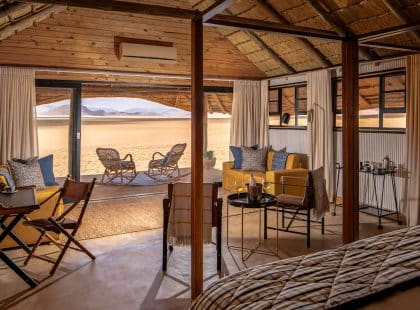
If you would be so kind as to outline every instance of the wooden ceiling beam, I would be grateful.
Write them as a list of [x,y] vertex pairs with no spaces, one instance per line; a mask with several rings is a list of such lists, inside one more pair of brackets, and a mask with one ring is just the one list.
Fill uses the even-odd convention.
[[231,5],[232,5],[235,0],[218,0],[215,2],[201,13],[203,22],[205,22],[218,14],[223,12],[225,10]]
[[[308,3],[312,8],[335,32],[341,36],[347,37],[349,36],[353,36],[355,35],[340,22],[335,19],[330,13],[330,9],[326,5],[320,1],[316,0],[307,0]],[[369,48],[365,47],[359,47],[359,52],[365,59],[372,60],[379,59],[379,57],[373,50],[369,50]]]
[[420,47],[410,46],[400,45],[384,43],[374,42],[363,42],[359,44],[362,46],[364,46],[378,48],[384,49],[388,49],[401,51],[413,53],[420,53]]
[[54,14],[62,11],[67,8],[63,6],[50,6],[46,8],[19,20],[4,28],[0,30],[0,41],[1,41],[25,29],[33,26],[37,23],[45,19],[50,17]]
[[418,22],[409,23],[384,29],[381,29],[360,35],[357,37],[359,42],[360,43],[364,43],[370,41],[378,40],[408,32],[417,31],[415,30],[420,30],[420,21],[416,21]]
[[[382,0],[382,1],[393,14],[394,16],[398,18],[400,22],[406,24],[410,22],[411,21],[408,15],[402,10],[401,6],[397,1],[393,0]],[[418,40],[420,40],[420,32],[418,31],[411,32],[415,37]]]
[[331,31],[292,25],[286,25],[279,23],[247,18],[239,17],[235,16],[217,15],[205,23],[205,25],[215,27],[233,29],[238,29],[246,31],[279,33],[287,36],[308,38],[332,40],[335,41],[340,41],[344,38]]
[[215,100],[217,105],[220,109],[223,114],[227,114],[228,113],[225,107],[224,107],[217,94],[214,93],[213,96],[214,100]]
[[2,9],[0,12],[0,19],[7,17],[15,12],[23,9],[30,6],[32,4],[24,3],[13,3],[9,6],[5,8],[7,9]]
[[159,16],[170,17],[184,19],[192,19],[195,15],[195,11],[186,9],[156,5],[147,4],[112,0],[102,1],[104,0],[32,0],[18,0],[21,2],[34,3],[55,4],[83,8],[117,12],[141,14]]
[[[305,38],[297,38],[297,39],[311,54],[320,64],[323,68],[331,67],[332,63],[328,60],[328,58],[317,49],[313,46],[311,42]],[[270,13],[276,18],[278,22],[288,25],[292,24],[285,18],[266,0],[258,0],[258,3],[266,10]]]

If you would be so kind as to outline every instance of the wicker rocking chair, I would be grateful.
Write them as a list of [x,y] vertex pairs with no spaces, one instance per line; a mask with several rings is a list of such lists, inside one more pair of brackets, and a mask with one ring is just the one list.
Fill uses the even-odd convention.
[[[169,152],[165,155],[159,152],[155,152],[152,157],[152,159],[149,163],[148,171],[146,175],[155,180],[161,181],[166,180],[174,180],[181,177],[180,170],[178,166],[178,162],[184,153],[187,143],[174,145]],[[157,154],[161,157],[160,159],[156,158]]]
[[[127,154],[124,158],[121,159],[118,151],[112,148],[97,148],[96,151],[99,159],[105,168],[102,178],[101,182],[104,183],[122,184],[126,184],[130,183],[134,180],[137,175],[136,167],[131,154]],[[123,181],[126,180],[126,183]]]

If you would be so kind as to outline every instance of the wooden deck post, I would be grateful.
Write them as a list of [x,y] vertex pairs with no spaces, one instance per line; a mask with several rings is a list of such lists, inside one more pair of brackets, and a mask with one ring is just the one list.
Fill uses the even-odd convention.
[[191,254],[191,298],[194,299],[203,291],[203,204],[204,200],[203,195],[203,125],[204,101],[203,82],[203,25],[202,18],[197,12],[196,17],[191,22],[191,80],[192,84],[191,121],[191,138],[192,142],[191,155],[191,182],[192,186],[191,191]]
[[359,235],[359,122],[359,118],[358,97],[359,93],[358,82],[358,68],[359,64],[358,57],[358,44],[356,39],[351,38],[343,41],[342,46],[342,107],[343,129],[342,133],[343,149],[343,244],[352,242],[358,239]]

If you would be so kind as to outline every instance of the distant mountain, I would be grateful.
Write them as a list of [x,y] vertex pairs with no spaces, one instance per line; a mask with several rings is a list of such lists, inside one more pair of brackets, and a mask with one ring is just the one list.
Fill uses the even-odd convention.
[[[149,107],[141,107],[141,106],[128,109],[122,111],[118,111],[111,108],[90,108],[85,105],[82,105],[82,115],[87,116],[139,116],[139,117],[143,116],[170,117],[189,117],[190,113],[186,111],[175,109],[161,109],[157,110]],[[41,106],[37,107],[37,112],[38,116],[65,116],[70,115],[70,106],[67,104],[63,105],[49,105]]]

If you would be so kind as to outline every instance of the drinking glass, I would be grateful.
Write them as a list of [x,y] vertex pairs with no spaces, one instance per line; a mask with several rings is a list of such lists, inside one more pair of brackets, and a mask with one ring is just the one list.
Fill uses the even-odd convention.
[[242,185],[242,182],[238,181],[235,181],[234,186],[235,186],[236,192],[238,196],[239,199],[240,194],[244,189]]

